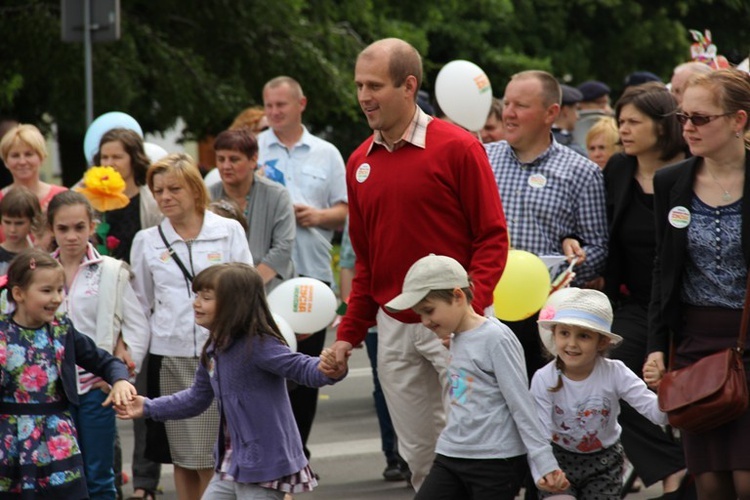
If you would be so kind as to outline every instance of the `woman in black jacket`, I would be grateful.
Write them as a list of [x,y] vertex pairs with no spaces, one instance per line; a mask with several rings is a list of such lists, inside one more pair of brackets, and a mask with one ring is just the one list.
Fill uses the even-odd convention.
[[[750,252],[750,203],[744,203],[744,194],[750,192],[746,172],[750,165],[749,145],[745,139],[750,111],[750,76],[738,70],[721,70],[691,78],[685,88],[681,113],[677,115],[683,124],[683,134],[694,157],[659,172],[654,179],[654,203],[657,243],[654,265],[652,299],[649,311],[649,354],[646,364],[663,373],[671,334],[674,338],[675,368],[686,366],[708,355],[736,344],[742,313]],[[682,433],[688,469],[695,475],[699,499],[750,499],[750,411],[746,411],[741,417],[705,433]],[[745,370],[750,369],[750,352],[745,349]],[[646,382],[657,385],[659,376],[646,376]]]
[[[667,165],[684,159],[686,146],[681,134],[681,127],[676,118],[677,104],[670,92],[660,83],[648,83],[627,89],[616,105],[615,111],[624,152],[612,156],[604,171],[610,232],[609,254],[605,275],[605,290],[614,305],[613,329],[626,340],[612,352],[612,357],[621,360],[634,372],[640,374],[647,352],[647,328],[648,306],[651,296],[652,266],[656,244],[653,214],[653,179],[655,172]],[[681,498],[686,482],[684,457],[681,447],[660,427],[653,424],[623,402],[619,422],[622,427],[622,442],[625,452],[642,481],[647,485],[663,480],[664,498]]]

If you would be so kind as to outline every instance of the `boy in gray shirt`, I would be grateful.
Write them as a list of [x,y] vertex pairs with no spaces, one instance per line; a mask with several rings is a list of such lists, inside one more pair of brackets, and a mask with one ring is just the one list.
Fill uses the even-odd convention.
[[461,265],[451,257],[430,255],[417,261],[407,272],[401,294],[385,305],[390,311],[400,311],[411,308],[421,316],[422,324],[450,345],[451,360],[449,367],[451,408],[447,423],[437,442],[435,460],[427,478],[417,493],[415,500],[490,499],[513,499],[520,486],[528,460],[540,474],[535,480],[540,489],[555,493],[564,491],[569,483],[558,465],[542,429],[528,385],[522,348],[512,331],[496,319],[483,317],[472,308],[472,291],[469,277]]

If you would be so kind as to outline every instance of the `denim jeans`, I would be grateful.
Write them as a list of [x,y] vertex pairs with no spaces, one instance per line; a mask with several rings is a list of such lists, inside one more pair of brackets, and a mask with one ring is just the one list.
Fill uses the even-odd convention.
[[78,407],[71,405],[71,412],[75,422],[78,433],[79,444],[83,458],[87,484],[91,500],[111,500],[116,498],[114,469],[115,413],[111,407],[102,407],[101,405],[108,395],[98,389],[94,389],[79,397],[80,403]]

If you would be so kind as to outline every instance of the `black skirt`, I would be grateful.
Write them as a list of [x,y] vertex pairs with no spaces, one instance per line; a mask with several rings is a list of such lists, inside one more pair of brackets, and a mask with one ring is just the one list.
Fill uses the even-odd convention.
[[[688,469],[693,474],[722,471],[750,470],[750,409],[737,419],[712,430],[701,433],[682,432],[682,438]],[[691,364],[705,356],[736,345],[741,321],[742,311],[722,308],[685,306],[684,311],[684,321],[678,346],[675,353],[675,364],[678,368]],[[746,374],[750,374],[750,352],[745,348],[744,362]]]

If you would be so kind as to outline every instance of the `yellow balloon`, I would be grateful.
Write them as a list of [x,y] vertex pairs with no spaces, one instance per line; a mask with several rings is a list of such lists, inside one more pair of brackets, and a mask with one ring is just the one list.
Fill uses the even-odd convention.
[[545,303],[550,293],[551,280],[548,269],[542,260],[534,254],[520,250],[510,250],[504,272],[493,293],[494,301],[494,310],[497,318],[506,321],[519,321],[530,317],[539,311]]

